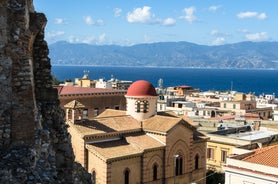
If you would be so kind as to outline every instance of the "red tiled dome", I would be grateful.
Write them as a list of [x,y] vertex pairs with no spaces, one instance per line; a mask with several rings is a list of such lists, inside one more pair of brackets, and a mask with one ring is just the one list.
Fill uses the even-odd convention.
[[157,96],[156,91],[153,85],[147,81],[143,80],[139,80],[133,83],[132,84],[128,89],[126,96]]

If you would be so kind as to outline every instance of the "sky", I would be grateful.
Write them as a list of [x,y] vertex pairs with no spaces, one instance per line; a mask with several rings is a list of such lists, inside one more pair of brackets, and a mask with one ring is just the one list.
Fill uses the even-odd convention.
[[67,41],[73,43],[86,43],[96,45],[118,45],[127,46],[144,43],[165,42],[174,42],[185,41],[203,45],[220,45],[240,42],[245,41],[278,41],[278,15],[277,10],[278,4],[278,0],[33,0],[36,11],[44,13],[48,21],[45,30],[45,39],[50,44],[60,41]]

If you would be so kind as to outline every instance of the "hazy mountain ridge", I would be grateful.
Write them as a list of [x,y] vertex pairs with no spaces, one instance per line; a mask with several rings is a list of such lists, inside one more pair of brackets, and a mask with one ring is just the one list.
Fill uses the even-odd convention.
[[186,42],[165,42],[145,44],[141,44],[130,46],[102,45],[102,46],[83,44],[74,44],[62,41],[52,44],[49,47],[52,64],[57,65],[92,65],[137,66],[177,67],[212,68],[233,68],[268,69],[278,69],[278,42],[242,42],[217,46],[210,46],[202,45]]

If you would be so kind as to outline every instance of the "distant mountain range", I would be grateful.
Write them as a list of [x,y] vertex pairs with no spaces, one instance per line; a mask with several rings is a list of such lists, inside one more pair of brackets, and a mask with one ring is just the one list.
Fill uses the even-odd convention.
[[49,45],[50,53],[49,55],[51,59],[52,65],[79,65],[124,66],[164,67],[181,67],[204,68],[238,68],[242,69],[246,68],[251,69],[278,69],[278,42],[244,42],[215,46],[200,45],[187,42],[165,42],[145,44],[141,44],[130,46],[104,45],[75,44],[62,41]]

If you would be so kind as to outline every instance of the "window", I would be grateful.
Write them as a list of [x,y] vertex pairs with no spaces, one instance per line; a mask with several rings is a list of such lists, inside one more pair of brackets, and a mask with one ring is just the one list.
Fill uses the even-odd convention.
[[199,156],[200,155],[196,154],[195,159],[195,170],[199,169]]
[[227,155],[227,151],[223,150],[221,150],[221,162],[226,162]]
[[148,111],[148,107],[149,105],[148,101],[137,101],[136,100],[135,105],[136,110],[135,111],[139,113],[140,112],[147,113]]
[[149,106],[148,101],[144,101],[143,103],[144,109],[143,113],[144,111],[144,113],[148,112],[148,104]]
[[136,107],[136,112],[140,112],[141,108],[141,103],[140,105],[141,102],[140,101],[136,101],[135,103]]
[[213,160],[214,158],[214,149],[212,148],[208,148],[207,151],[207,158]]
[[236,109],[236,104],[233,104],[233,109]]
[[157,180],[158,179],[157,175],[158,169],[158,165],[156,164],[154,164],[153,169],[153,180]]
[[115,110],[119,110],[120,109],[119,105],[115,105],[114,108]]
[[183,158],[180,156],[173,158],[175,159],[174,162],[175,166],[174,164],[175,170],[175,176],[182,175],[183,163]]
[[224,103],[224,108],[226,108],[226,103]]
[[96,172],[94,170],[91,175],[91,178],[92,184],[96,184]]
[[98,108],[94,108],[94,116],[98,116],[99,114],[99,109]]
[[182,104],[178,104],[178,108],[182,108]]
[[88,119],[88,109],[84,109],[82,113],[82,119]]
[[129,173],[130,173],[129,169],[126,169],[124,172],[124,184],[129,184]]

